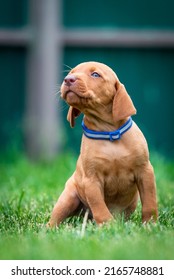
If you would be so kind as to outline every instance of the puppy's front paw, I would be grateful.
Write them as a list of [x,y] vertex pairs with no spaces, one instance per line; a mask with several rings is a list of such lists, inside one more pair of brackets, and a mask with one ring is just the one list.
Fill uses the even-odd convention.
[[158,217],[158,213],[156,209],[151,209],[153,210],[145,211],[142,213],[142,220],[143,224],[145,224],[151,221],[152,222],[156,222]]

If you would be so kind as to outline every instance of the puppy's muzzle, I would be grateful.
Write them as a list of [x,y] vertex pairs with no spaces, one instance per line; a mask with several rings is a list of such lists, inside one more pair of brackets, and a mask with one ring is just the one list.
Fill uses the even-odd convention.
[[64,80],[64,84],[69,87],[73,85],[74,85],[74,84],[76,81],[77,80],[75,76],[71,74],[70,74],[66,76]]
[[[72,74],[68,74],[64,79],[64,81],[62,87],[62,95],[61,95],[63,99],[65,99],[67,102],[67,96],[72,99],[73,96],[74,98],[74,94],[75,95],[80,98],[85,98],[84,94],[80,92],[79,87],[79,83],[80,81],[77,76],[76,76]],[[81,82],[82,84],[82,81]]]

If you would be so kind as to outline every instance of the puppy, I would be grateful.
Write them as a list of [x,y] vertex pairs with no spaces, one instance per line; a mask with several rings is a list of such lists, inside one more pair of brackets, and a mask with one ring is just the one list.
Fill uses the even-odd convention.
[[123,213],[128,218],[135,210],[139,195],[142,206],[142,221],[146,222],[157,219],[156,187],[153,168],[149,160],[149,155],[147,143],[142,133],[130,116],[137,113],[132,101],[125,88],[111,68],[102,63],[94,62],[87,62],[77,65],[65,78],[61,87],[61,96],[70,106],[67,117],[71,127],[74,127],[76,118],[82,113],[84,114],[82,126],[83,132],[80,155],[78,159],[75,171],[66,183],[65,188],[54,207],[50,220],[48,224],[50,227],[57,226],[67,217],[75,214],[79,209],[84,208],[89,209],[93,218],[97,224],[102,224],[113,219],[113,213]]

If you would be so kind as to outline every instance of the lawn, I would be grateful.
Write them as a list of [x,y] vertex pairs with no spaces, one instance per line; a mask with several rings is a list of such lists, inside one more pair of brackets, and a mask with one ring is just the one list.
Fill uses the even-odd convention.
[[62,190],[67,179],[72,173],[75,167],[77,157],[71,154],[63,155],[53,162],[47,163],[33,163],[29,161],[22,155],[8,157],[4,157],[1,161],[0,166],[0,259],[90,259],[174,259],[174,163],[157,154],[152,153],[151,160],[155,170],[157,185],[159,212],[159,221],[155,224],[149,224],[145,226],[141,224],[141,205],[139,204],[138,208],[129,221],[125,222],[123,217],[118,217],[115,221],[110,224],[99,227],[92,222],[87,223],[84,236],[81,235],[83,219],[78,217],[67,220],[57,229],[51,230],[47,230],[45,226],[49,218],[53,206]]

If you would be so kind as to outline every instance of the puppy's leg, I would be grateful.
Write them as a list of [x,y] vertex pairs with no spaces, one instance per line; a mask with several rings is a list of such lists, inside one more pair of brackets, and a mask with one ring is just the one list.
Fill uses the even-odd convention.
[[48,227],[52,227],[57,226],[66,218],[70,216],[76,210],[80,203],[80,201],[77,195],[76,189],[73,181],[72,176],[67,182],[64,190],[60,196],[58,200],[53,209],[50,220],[47,225]]
[[94,180],[92,182],[90,178],[85,184],[85,193],[87,202],[91,210],[93,217],[95,220],[97,224],[101,224],[110,220],[114,218],[113,217],[106,205],[104,200],[104,196],[101,190],[101,187],[99,183]]
[[140,174],[139,176],[138,174],[138,187],[140,195],[140,197],[142,205],[142,221],[145,222],[149,221],[151,219],[155,221],[157,218],[158,214],[156,196],[156,186],[155,182],[154,173],[152,165],[151,165],[149,161],[148,164]]

